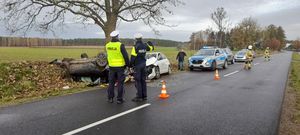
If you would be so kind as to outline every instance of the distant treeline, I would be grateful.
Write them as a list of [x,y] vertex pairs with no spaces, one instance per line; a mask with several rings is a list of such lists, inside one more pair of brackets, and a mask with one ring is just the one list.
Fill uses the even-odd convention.
[[[5,47],[28,47],[47,46],[104,46],[105,44],[105,39],[96,38],[84,39],[55,39],[35,38],[31,38],[11,37],[0,37],[0,46]],[[179,42],[170,40],[154,39],[144,39],[145,43],[147,41],[151,41],[155,43],[155,44],[159,46],[170,47],[176,47],[183,44],[183,42]],[[134,43],[134,39],[120,39],[123,44],[128,45],[133,45]]]

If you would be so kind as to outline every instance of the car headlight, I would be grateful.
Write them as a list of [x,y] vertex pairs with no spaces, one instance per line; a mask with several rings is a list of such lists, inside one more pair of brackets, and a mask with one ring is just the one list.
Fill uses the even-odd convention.
[[210,63],[213,61],[210,59],[205,59],[203,62],[205,66],[210,66]]

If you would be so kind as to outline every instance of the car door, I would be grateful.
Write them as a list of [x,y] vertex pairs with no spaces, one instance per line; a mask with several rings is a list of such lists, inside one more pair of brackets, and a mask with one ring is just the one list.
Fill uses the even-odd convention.
[[215,57],[216,63],[219,67],[220,63],[220,56],[221,54],[218,48],[217,50],[216,48],[215,53]]
[[233,60],[233,56],[234,57],[232,52],[228,47],[226,51],[228,52],[228,60],[231,60],[229,61]]
[[217,65],[219,65],[219,66],[224,64],[224,62],[226,58],[224,57],[226,57],[224,53],[221,49],[216,49],[216,54],[218,53],[220,55],[216,55],[217,58],[216,57],[217,61]]
[[163,73],[167,73],[168,71],[169,65],[170,65],[169,61],[165,55],[161,53],[162,59],[163,69]]
[[164,73],[164,64],[162,55],[159,53],[158,52],[157,60],[157,64],[160,70],[160,73]]

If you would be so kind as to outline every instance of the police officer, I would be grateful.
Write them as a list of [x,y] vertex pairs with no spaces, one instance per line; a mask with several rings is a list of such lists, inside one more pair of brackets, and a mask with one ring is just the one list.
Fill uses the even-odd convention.
[[117,104],[122,104],[124,101],[123,97],[124,91],[124,86],[123,88],[125,77],[124,72],[126,67],[129,66],[129,60],[127,52],[124,45],[119,40],[119,32],[117,31],[112,31],[110,35],[112,39],[111,38],[111,42],[107,43],[105,48],[106,48],[108,62],[109,68],[109,78],[108,97],[108,101],[109,103],[113,103],[114,101],[114,86],[116,82],[117,79],[118,81],[118,89]]
[[130,66],[134,68],[134,75],[137,91],[136,97],[131,100],[135,102],[140,102],[146,100],[147,100],[147,95],[146,76],[146,60],[145,56],[147,51],[151,51],[155,49],[154,48],[153,44],[149,41],[148,40],[147,44],[143,43],[142,38],[143,37],[142,34],[138,33],[134,35],[134,37],[136,40],[135,46],[132,49],[131,55]]

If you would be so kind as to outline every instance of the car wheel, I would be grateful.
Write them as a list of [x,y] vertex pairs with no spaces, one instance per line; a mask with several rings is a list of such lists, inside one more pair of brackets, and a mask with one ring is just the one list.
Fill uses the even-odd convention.
[[172,73],[170,65],[168,66],[168,70],[167,74],[171,74]]
[[195,70],[191,67],[189,68],[191,72],[192,71]]
[[213,61],[211,67],[212,72],[213,71],[216,70],[217,64],[216,66],[216,61]]
[[160,78],[160,71],[159,67],[155,67],[155,78],[158,79]]
[[226,69],[228,67],[228,63],[226,59],[223,66],[223,69]]

